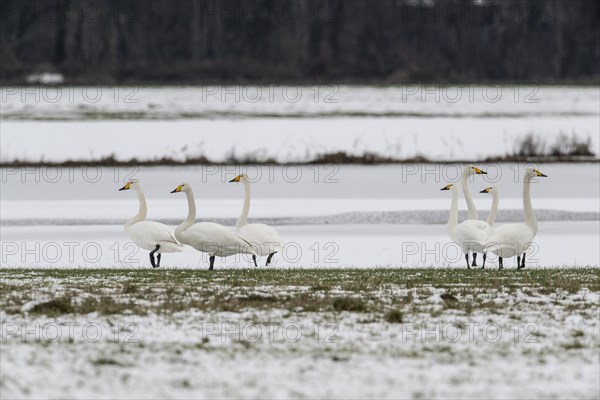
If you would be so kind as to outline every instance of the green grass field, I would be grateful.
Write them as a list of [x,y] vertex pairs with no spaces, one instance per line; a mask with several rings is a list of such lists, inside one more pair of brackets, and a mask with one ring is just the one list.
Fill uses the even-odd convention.
[[36,304],[28,312],[53,316],[64,314],[85,314],[96,311],[102,314],[127,314],[167,313],[195,309],[203,311],[241,311],[247,309],[280,309],[318,312],[339,311],[385,313],[395,309],[418,312],[419,298],[429,298],[433,289],[444,291],[443,300],[447,307],[464,310],[469,313],[476,309],[497,308],[502,306],[492,301],[491,293],[513,293],[516,289],[540,295],[562,292],[572,294],[584,289],[594,292],[600,291],[600,277],[597,269],[583,268],[511,270],[421,269],[232,269],[212,271],[200,270],[128,270],[106,269],[83,270],[63,269],[0,269],[0,308],[7,313],[20,313],[24,304],[47,297],[47,301]]

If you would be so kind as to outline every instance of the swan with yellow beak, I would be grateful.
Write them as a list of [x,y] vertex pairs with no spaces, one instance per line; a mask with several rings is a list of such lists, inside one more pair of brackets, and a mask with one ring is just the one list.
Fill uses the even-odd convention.
[[118,191],[134,190],[137,194],[139,205],[139,210],[137,215],[125,222],[125,230],[134,243],[146,250],[150,251],[150,261],[153,268],[160,268],[161,253],[168,253],[184,251],[185,247],[175,238],[172,228],[164,224],[158,222],[145,220],[147,213],[147,205],[144,193],[140,184],[137,180],[130,180]]
[[[248,223],[247,218],[249,214],[250,206],[250,180],[246,174],[240,174],[228,182],[233,183],[242,183],[244,187],[244,201],[241,214],[236,223],[236,232],[247,241],[251,243],[255,250],[257,255],[262,256],[267,256],[265,267],[271,263],[273,257],[276,253],[281,252],[285,244],[283,239],[274,228],[268,225],[260,223]],[[257,266],[256,255],[253,258],[255,266]]]
[[209,270],[214,270],[215,256],[225,257],[237,254],[250,254],[255,256],[256,252],[250,243],[229,229],[219,224],[210,222],[201,222],[195,223],[196,213],[196,208],[194,196],[192,188],[189,183],[185,182],[176,187],[171,193],[185,193],[188,201],[188,214],[186,218],[175,230],[175,236],[180,242],[188,245],[202,252],[209,254],[210,260]]

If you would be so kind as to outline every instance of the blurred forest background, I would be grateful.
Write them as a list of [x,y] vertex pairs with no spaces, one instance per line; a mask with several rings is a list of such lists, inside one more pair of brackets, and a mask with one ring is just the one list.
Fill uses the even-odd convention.
[[117,83],[308,82],[372,83],[396,83],[424,81],[483,82],[598,83],[600,64],[600,1],[594,0],[409,1],[397,0],[341,0],[337,1],[299,0],[283,1],[263,0],[183,0],[126,1],[106,0],[1,0],[0,5],[0,78],[3,83],[23,83],[30,74],[45,72],[60,73],[71,83]]

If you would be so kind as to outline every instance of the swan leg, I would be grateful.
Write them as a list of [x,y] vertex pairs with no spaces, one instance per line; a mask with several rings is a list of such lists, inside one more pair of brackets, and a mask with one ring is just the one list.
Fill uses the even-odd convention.
[[517,269],[518,269],[522,268],[520,267],[521,263],[521,257],[519,256],[517,256]]
[[256,258],[256,255],[252,255],[252,257],[255,267],[259,267],[258,266]]
[[151,264],[153,268],[157,268],[157,266],[154,259],[154,253],[155,253],[159,250],[160,246],[161,245],[156,245],[156,248],[152,251],[151,251],[149,255],[150,257]]
[[487,256],[487,253],[483,253],[483,263],[481,269],[484,269]]
[[209,261],[210,259],[210,263],[209,270],[213,270],[214,269],[215,255],[211,255],[213,256],[210,256]]
[[504,268],[503,265],[503,258],[501,257],[497,258],[499,259],[499,269],[503,269]]
[[525,267],[525,253],[523,253],[521,263],[518,267],[520,269],[526,268]]
[[468,250],[465,254],[466,264],[467,264],[467,268],[470,269],[469,260],[469,255]]
[[477,260],[477,253],[473,252],[473,257],[472,266],[476,267],[477,265],[476,258]]
[[268,266],[276,252],[272,252],[274,253],[270,253],[267,259],[265,266]]
[[156,266],[157,268],[160,267],[161,255],[161,253],[157,253],[157,261]]

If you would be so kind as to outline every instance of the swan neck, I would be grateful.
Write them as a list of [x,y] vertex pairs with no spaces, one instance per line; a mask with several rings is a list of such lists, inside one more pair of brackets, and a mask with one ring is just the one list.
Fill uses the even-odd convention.
[[190,188],[185,192],[188,204],[188,214],[185,220],[177,227],[176,232],[181,232],[185,230],[191,226],[195,222],[196,214],[196,207],[193,192]]
[[136,191],[138,199],[139,205],[139,209],[137,214],[132,218],[127,221],[127,225],[131,225],[141,221],[145,220],[147,213],[147,204],[144,193],[141,187],[137,186],[134,186],[134,190]]
[[448,231],[452,233],[458,224],[458,192],[456,189],[452,189],[452,195],[450,211],[449,218],[447,224]]
[[244,189],[244,201],[242,211],[238,220],[236,224],[236,229],[239,230],[243,226],[247,224],[247,218],[249,213],[250,205],[250,199],[251,195],[250,186],[249,182],[243,181]]
[[531,200],[530,188],[531,184],[531,178],[525,178],[523,186],[523,203],[526,223],[536,234],[538,229],[538,225],[536,217],[533,208]]
[[461,184],[463,192],[468,209],[468,220],[474,220],[478,219],[478,214],[472,197],[470,192],[468,188],[468,174],[463,172],[461,180]]
[[499,203],[499,194],[496,189],[493,193],[493,199],[492,204],[489,215],[488,216],[487,222],[491,227],[495,222],[495,221],[497,214]]

